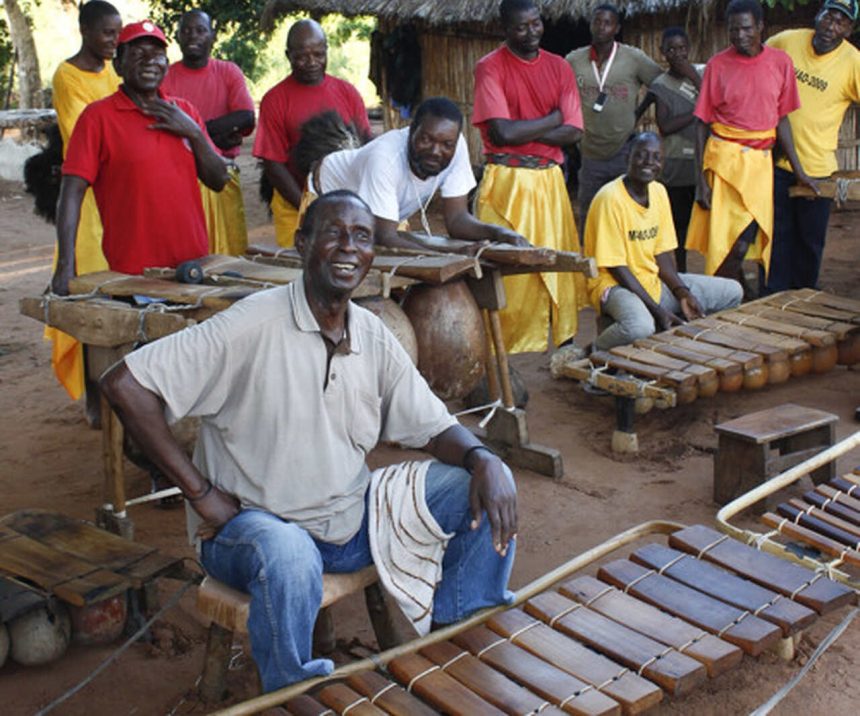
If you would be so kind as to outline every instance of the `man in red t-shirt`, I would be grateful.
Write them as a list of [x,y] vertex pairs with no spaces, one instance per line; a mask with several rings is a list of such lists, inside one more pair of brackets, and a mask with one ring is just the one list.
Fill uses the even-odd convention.
[[[232,161],[239,155],[243,137],[252,133],[255,123],[254,104],[240,68],[234,63],[210,57],[215,35],[209,15],[200,9],[187,11],[180,19],[178,37],[182,60],[170,66],[162,86],[165,94],[188,100],[197,108],[205,122],[208,134],[222,156]],[[247,231],[238,167],[231,161],[230,180],[222,192],[214,192],[201,185],[201,192],[212,254],[242,255],[247,247]]]
[[261,103],[258,129],[252,154],[263,161],[264,173],[274,189],[271,205],[277,241],[281,246],[292,246],[298,219],[298,211],[306,178],[294,162],[293,151],[299,139],[302,124],[312,117],[330,110],[336,111],[347,125],[353,124],[363,142],[370,138],[370,127],[364,103],[355,87],[345,81],[326,74],[327,56],[327,42],[321,26],[313,20],[302,20],[292,25],[287,37],[286,54],[292,68],[291,74],[267,92]]
[[197,178],[216,191],[222,189],[227,180],[226,165],[209,142],[201,117],[191,103],[181,99],[165,98],[159,89],[167,69],[166,40],[162,31],[149,20],[125,26],[120,34],[115,62],[123,83],[116,93],[85,108],[72,133],[63,169],[57,215],[58,259],[51,285],[53,292],[65,296],[74,271],[74,246],[82,199],[86,188],[92,185],[104,228],[103,249],[110,269],[135,275],[152,266],[173,266],[208,253],[208,242]]
[[[573,252],[580,247],[561,167],[564,146],[572,145],[580,136],[583,123],[579,95],[573,70],[562,57],[540,50],[543,26],[538,9],[532,0],[504,0],[500,6],[500,17],[505,33],[505,43],[478,61],[475,72],[475,93],[472,121],[482,135],[486,165],[476,202],[477,218],[518,232],[534,245]],[[500,313],[506,347],[509,352],[545,351],[550,325],[557,345],[576,334],[578,309],[576,279],[585,300],[584,283],[572,273],[526,274],[505,279],[508,307]]]
[[814,183],[804,172],[796,155],[788,114],[800,105],[793,65],[787,53],[762,45],[763,12],[758,0],[731,0],[726,10],[727,27],[731,46],[708,60],[694,114],[697,119],[696,154],[698,171],[697,198],[688,230],[687,246],[705,255],[705,273],[740,280],[748,297],[752,295],[742,271],[744,257],[758,260],[766,273],[769,265],[773,223],[772,146],[778,141],[800,182],[815,187]]

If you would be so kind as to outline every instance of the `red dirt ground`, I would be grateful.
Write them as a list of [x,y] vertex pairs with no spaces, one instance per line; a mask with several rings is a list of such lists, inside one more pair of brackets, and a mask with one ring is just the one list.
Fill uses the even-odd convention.
[[[624,529],[653,518],[713,525],[716,508],[711,499],[712,459],[717,445],[714,424],[763,408],[793,402],[829,411],[840,417],[836,433],[843,438],[858,429],[852,415],[860,402],[860,372],[839,367],[827,375],[797,379],[756,393],[722,395],[672,410],[655,411],[636,419],[641,450],[637,456],[618,457],[609,450],[615,412],[612,401],[585,394],[574,382],[550,378],[547,355],[516,356],[512,362],[525,376],[531,395],[527,418],[535,441],[562,449],[566,475],[559,483],[527,471],[516,470],[520,494],[520,530],[513,586],[517,588]],[[91,519],[102,492],[100,434],[86,427],[80,405],[72,404],[50,374],[49,351],[39,324],[18,314],[18,298],[40,294],[49,280],[53,229],[32,214],[32,202],[17,183],[0,184],[0,389],[0,514],[27,507],[57,510],[78,518]],[[153,629],[153,642],[137,644],[54,714],[156,714],[205,712],[192,690],[202,663],[205,627],[196,614],[192,589]],[[786,663],[770,653],[714,680],[688,697],[664,700],[654,714],[743,714],[765,701],[797,671],[846,611],[819,620],[804,636],[798,660]],[[860,695],[856,672],[860,642],[860,624],[857,620],[774,712],[778,714],[855,714]],[[58,663],[28,669],[8,662],[0,672],[0,713],[32,714],[87,676],[115,647],[74,647]],[[857,211],[837,211],[832,217],[822,286],[840,294],[860,299],[856,238],[860,217]],[[183,511],[144,506],[132,510],[137,539],[177,555],[193,556],[185,542]],[[347,603],[334,608],[343,651],[362,653],[374,643],[364,610]],[[254,678],[246,643],[230,674],[231,703],[254,695]],[[245,158],[249,220],[256,241],[272,235],[256,195],[255,167]],[[140,494],[149,488],[147,476],[129,464],[129,494]],[[580,343],[592,338],[594,315],[582,313]],[[837,463],[843,472],[860,463],[857,450]],[[165,601],[181,584],[164,579],[160,590]],[[391,449],[373,455],[376,463],[395,458]]]

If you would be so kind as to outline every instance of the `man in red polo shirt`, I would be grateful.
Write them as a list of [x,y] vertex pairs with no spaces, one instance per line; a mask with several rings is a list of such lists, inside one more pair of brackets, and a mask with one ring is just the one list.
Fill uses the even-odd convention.
[[265,173],[274,190],[271,204],[277,241],[282,246],[292,246],[298,222],[298,211],[306,178],[296,165],[292,153],[299,139],[302,124],[310,118],[332,109],[341,116],[346,124],[353,124],[363,142],[370,138],[370,127],[363,101],[357,90],[350,83],[326,74],[327,58],[327,42],[321,26],[313,20],[302,20],[292,25],[287,37],[286,54],[292,66],[291,74],[267,92],[261,103],[258,127],[252,154],[262,160]]
[[92,185],[104,228],[103,249],[110,269],[137,275],[150,266],[173,266],[208,253],[208,241],[197,178],[216,192],[227,182],[226,165],[209,142],[201,116],[189,102],[176,98],[168,99],[158,90],[167,70],[166,41],[161,29],[148,21],[127,25],[120,34],[115,62],[123,83],[116,93],[87,107],[76,124],[65,159],[57,214],[58,260],[51,286],[55,294],[66,295],[74,270],[75,238],[84,191]]

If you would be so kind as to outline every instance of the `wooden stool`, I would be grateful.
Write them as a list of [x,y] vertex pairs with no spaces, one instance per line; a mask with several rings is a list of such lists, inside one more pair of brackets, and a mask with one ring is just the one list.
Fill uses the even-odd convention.
[[[203,671],[200,683],[200,693],[204,700],[211,703],[222,700],[226,690],[226,673],[229,665],[234,632],[247,633],[247,623],[251,597],[208,576],[199,584],[197,606],[202,614],[211,619],[208,636]],[[384,650],[402,643],[382,595],[375,567],[371,565],[353,573],[327,573],[323,575],[323,589],[322,602],[314,634],[315,644],[321,639],[328,641],[328,650],[333,649],[334,643],[330,616],[327,607],[364,588],[366,606],[380,649]]]
[[[715,426],[720,441],[714,459],[714,500],[719,504],[724,504],[759,485],[767,479],[792,467],[833,445],[837,416],[826,412],[793,404],[786,404],[750,414]],[[832,462],[811,473],[813,483],[819,484],[835,477],[835,464]],[[752,507],[758,512],[764,511],[764,500]]]

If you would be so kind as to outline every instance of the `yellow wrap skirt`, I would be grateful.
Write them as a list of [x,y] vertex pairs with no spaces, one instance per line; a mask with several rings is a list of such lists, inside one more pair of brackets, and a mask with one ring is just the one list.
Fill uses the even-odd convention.
[[229,180],[221,192],[215,192],[199,182],[204,213],[209,241],[209,253],[235,256],[239,256],[245,253],[248,240],[243,197],[241,187],[239,169],[232,166],[229,171]]
[[299,210],[291,204],[279,194],[277,190],[274,190],[270,206],[272,213],[276,239],[278,245],[284,248],[290,248],[294,246],[294,241],[295,233],[299,225]]
[[[521,234],[535,246],[567,251],[579,251],[579,240],[562,172],[558,166],[535,169],[487,163],[476,201],[476,217],[482,221],[506,227]],[[574,336],[577,330],[579,307],[587,305],[585,279],[580,273],[557,273],[526,274],[504,278],[508,306],[500,314],[506,350],[511,353],[547,350],[548,336],[551,329],[553,342],[557,345]]]
[[[75,257],[76,275],[107,270],[109,267],[102,251],[102,225],[92,188],[87,188],[81,206],[79,222],[75,246]],[[73,400],[79,399],[84,393],[84,362],[82,346],[79,342],[70,336],[52,327],[45,327],[44,338],[52,342],[51,364],[55,375]],[[55,247],[54,265],[57,259],[57,252]]]
[[686,247],[697,251],[705,256],[705,274],[714,275],[731,251],[740,235],[753,220],[759,227],[755,242],[750,245],[746,258],[760,261],[766,273],[769,267],[773,226],[773,180],[772,151],[748,147],[730,139],[767,139],[775,137],[775,130],[752,132],[716,124],[713,128],[727,140],[712,134],[707,141],[703,158],[703,164],[708,182],[712,189],[711,210],[705,210],[695,203],[687,234]]

